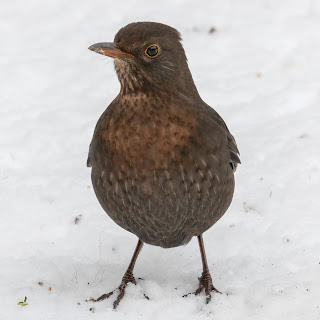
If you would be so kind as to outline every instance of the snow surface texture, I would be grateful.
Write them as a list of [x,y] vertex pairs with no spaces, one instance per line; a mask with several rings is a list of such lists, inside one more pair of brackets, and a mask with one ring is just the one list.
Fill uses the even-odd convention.
[[[19,1],[12,0],[1,3],[0,20],[0,82],[1,88],[0,107],[0,195],[1,199],[0,248],[0,320],[29,319],[224,319],[320,319],[320,207],[319,203],[320,111],[320,1],[295,0],[163,1],[81,1],[77,0]],[[214,294],[211,304],[205,305],[205,296],[182,298],[184,294],[196,289],[201,271],[200,255],[196,239],[186,246],[173,249],[145,246],[137,262],[135,275],[144,279],[128,287],[127,293],[116,312],[112,310],[113,299],[94,304],[85,302],[86,298],[99,296],[118,286],[136,245],[136,237],[120,228],[102,211],[91,187],[90,169],[86,168],[87,151],[97,119],[120,90],[111,60],[86,49],[93,43],[112,40],[118,29],[130,22],[147,20],[166,23],[177,28],[181,33],[193,76],[202,98],[222,115],[236,139],[241,153],[242,164],[236,173],[237,185],[233,203],[227,213],[204,237],[208,260],[215,286],[225,294]],[[27,296],[28,306],[16,305]]]

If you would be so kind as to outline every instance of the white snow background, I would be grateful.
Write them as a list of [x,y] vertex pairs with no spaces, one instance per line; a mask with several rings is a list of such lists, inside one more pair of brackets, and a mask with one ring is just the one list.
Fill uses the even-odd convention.
[[[0,247],[0,320],[101,319],[282,319],[320,319],[320,189],[319,185],[320,129],[320,0],[304,0],[152,1],[3,0],[0,11],[0,196],[1,200]],[[119,28],[132,21],[156,21],[171,25],[181,32],[191,71],[202,98],[222,115],[238,143],[242,162],[236,173],[236,191],[232,205],[224,217],[204,235],[207,256],[215,286],[225,294],[214,294],[210,305],[205,305],[205,295],[182,298],[184,294],[196,289],[201,271],[200,255],[196,238],[184,247],[165,249],[146,245],[139,256],[134,274],[144,279],[128,287],[127,294],[116,311],[112,310],[113,298],[95,304],[85,302],[86,298],[99,296],[118,286],[131,258],[137,240],[135,236],[121,229],[102,210],[91,187],[90,169],[86,168],[87,151],[97,119],[120,90],[112,60],[89,51],[88,46],[97,42],[112,41]],[[16,305],[27,296],[28,306]]]

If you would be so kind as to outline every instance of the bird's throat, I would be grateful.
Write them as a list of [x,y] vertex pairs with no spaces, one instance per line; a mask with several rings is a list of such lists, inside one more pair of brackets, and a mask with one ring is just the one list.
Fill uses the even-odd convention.
[[121,95],[134,95],[139,92],[143,89],[145,83],[145,79],[142,77],[141,73],[137,72],[133,65],[126,61],[124,61],[120,59],[115,59],[115,68],[119,81],[121,85]]

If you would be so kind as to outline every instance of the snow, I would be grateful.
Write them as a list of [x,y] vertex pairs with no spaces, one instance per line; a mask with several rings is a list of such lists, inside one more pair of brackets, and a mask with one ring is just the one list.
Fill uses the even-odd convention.
[[[0,198],[1,204],[0,245],[0,319],[168,319],[270,319],[311,320],[320,319],[320,254],[319,217],[320,75],[319,53],[320,47],[320,0],[280,0],[178,1],[86,1],[82,0],[20,1],[2,2],[0,14],[0,88]],[[236,139],[240,150],[242,163],[236,174],[237,185],[233,203],[227,213],[204,237],[208,260],[215,286],[225,294],[214,294],[210,305],[205,305],[205,296],[182,298],[184,294],[196,289],[201,271],[200,255],[196,239],[186,246],[172,249],[145,246],[137,262],[135,275],[144,279],[128,287],[126,296],[116,311],[112,310],[112,298],[96,304],[84,302],[86,298],[99,296],[118,286],[136,245],[135,236],[119,228],[101,209],[91,187],[90,170],[85,166],[89,143],[97,119],[120,89],[111,61],[86,49],[93,43],[112,40],[118,29],[131,21],[162,21],[181,31],[190,67],[202,98],[222,115]],[[16,305],[27,296],[28,306]],[[213,26],[217,32],[208,33]]]

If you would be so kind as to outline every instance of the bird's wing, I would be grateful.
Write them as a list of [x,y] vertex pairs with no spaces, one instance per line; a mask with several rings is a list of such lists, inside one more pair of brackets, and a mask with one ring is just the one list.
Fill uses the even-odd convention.
[[237,146],[236,142],[233,136],[229,131],[226,125],[225,125],[227,132],[227,138],[228,144],[227,144],[230,154],[230,164],[232,167],[233,171],[236,171],[238,164],[241,164],[240,157],[240,153]]
[[91,157],[90,157],[91,143],[90,143],[88,155],[87,162],[87,167],[92,167]]
[[99,144],[101,140],[101,126],[107,121],[108,117],[116,105],[118,100],[118,95],[110,104],[102,114],[97,122],[89,148],[88,156],[87,161],[87,167],[91,167],[94,165],[95,159],[94,155],[97,147],[97,144]]
[[112,107],[112,102],[109,107],[103,112],[98,121],[95,127],[95,128],[91,142],[89,148],[88,156],[87,161],[87,167],[92,167],[94,158],[94,150],[96,146],[98,140],[101,133],[101,124],[104,119],[107,112],[110,107]]
[[209,106],[205,104],[205,107],[204,107],[206,115],[217,125],[224,130],[224,131],[226,135],[226,146],[229,152],[229,162],[233,170],[234,172],[239,164],[241,164],[240,157],[240,153],[236,143],[235,139],[229,130],[223,119],[221,117],[214,109]]
[[90,144],[89,149],[87,161],[87,167],[92,167],[94,158],[94,150],[97,143],[97,141],[99,138],[100,130],[100,126],[104,116],[107,110],[100,116],[100,117],[95,127],[95,129],[93,135],[92,140]]

